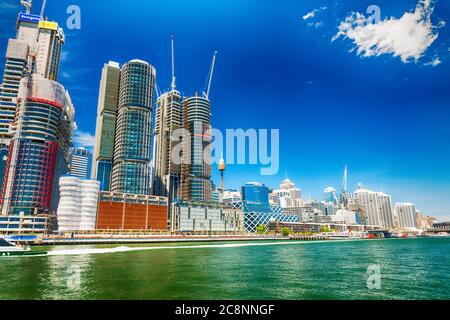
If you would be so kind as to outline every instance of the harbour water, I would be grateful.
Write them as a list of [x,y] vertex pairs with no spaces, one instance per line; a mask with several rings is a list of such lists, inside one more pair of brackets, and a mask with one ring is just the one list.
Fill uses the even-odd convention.
[[[292,299],[296,300],[309,299],[450,299],[450,239],[419,238],[405,239],[330,241],[302,242],[292,241],[187,244],[189,243],[115,246],[90,246],[40,247],[35,250],[49,250],[49,256],[0,258],[0,299],[243,299]],[[379,289],[368,286],[372,272],[367,270],[379,270]]]

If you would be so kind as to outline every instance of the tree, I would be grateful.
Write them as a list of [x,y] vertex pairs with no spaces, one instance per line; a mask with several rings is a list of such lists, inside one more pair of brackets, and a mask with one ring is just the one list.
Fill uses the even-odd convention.
[[256,229],[257,233],[260,234],[265,234],[267,231],[267,226],[263,224],[259,225]]
[[334,230],[329,228],[328,226],[323,226],[320,228],[320,232],[322,233],[326,233],[333,232]]
[[281,232],[284,238],[285,237],[286,237],[290,235],[291,231],[289,228],[285,227],[283,227],[282,229],[281,227]]

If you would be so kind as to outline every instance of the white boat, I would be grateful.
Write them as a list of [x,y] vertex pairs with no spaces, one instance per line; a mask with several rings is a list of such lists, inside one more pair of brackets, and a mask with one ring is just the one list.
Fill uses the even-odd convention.
[[32,251],[30,246],[26,244],[22,244],[19,242],[14,242],[9,239],[5,239],[4,237],[0,236],[0,257],[17,256],[40,255],[45,254],[48,252],[38,251]]

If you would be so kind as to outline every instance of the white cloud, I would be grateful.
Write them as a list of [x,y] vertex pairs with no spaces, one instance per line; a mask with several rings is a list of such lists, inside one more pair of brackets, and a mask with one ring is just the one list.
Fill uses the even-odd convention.
[[68,60],[68,58],[69,52],[64,50],[61,52],[61,61],[63,62]]
[[313,28],[317,29],[321,28],[324,24],[324,22],[322,21],[318,22],[313,23],[315,22],[308,23],[308,27],[315,27]]
[[426,66],[430,66],[435,67],[442,63],[441,59],[438,57],[434,57],[430,62],[423,64]]
[[334,41],[342,36],[342,37],[351,39],[356,47],[351,50],[356,50],[357,54],[365,57],[378,56],[384,54],[390,54],[395,57],[400,57],[403,63],[416,62],[422,57],[430,46],[438,37],[437,29],[446,24],[442,21],[436,26],[432,25],[431,18],[434,8],[431,4],[431,0],[420,0],[414,11],[409,12],[405,12],[401,18],[388,18],[375,24],[369,23],[369,19],[359,12],[353,13],[340,23],[339,28],[339,32],[331,39]]
[[95,143],[95,136],[87,132],[77,131],[76,131],[74,136],[73,141],[76,146],[83,147],[94,147]]
[[8,3],[4,1],[0,1],[0,9],[5,10],[13,9],[17,9],[17,5],[15,4]]
[[317,13],[326,9],[326,6],[324,6],[317,9],[314,9],[314,10],[306,14],[302,17],[304,19],[302,20],[307,20],[315,17]]

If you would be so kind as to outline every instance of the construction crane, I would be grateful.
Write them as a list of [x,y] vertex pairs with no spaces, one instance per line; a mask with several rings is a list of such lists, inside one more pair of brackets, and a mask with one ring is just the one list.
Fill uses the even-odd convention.
[[41,9],[40,15],[41,19],[44,19],[44,14],[46,6],[46,1],[48,0],[43,0],[43,3]]
[[210,92],[212,80],[214,72],[215,65],[216,59],[216,58],[218,51],[215,51],[213,56],[212,63],[209,75],[207,88],[206,93],[204,92],[205,97],[209,99]]
[[34,0],[21,0],[21,5],[25,6],[26,10],[26,13],[29,14],[30,14],[32,5],[32,1]]
[[174,49],[174,36],[172,33],[171,38],[171,50],[172,68],[172,74],[171,89],[173,92],[176,88],[176,84],[175,67]]

